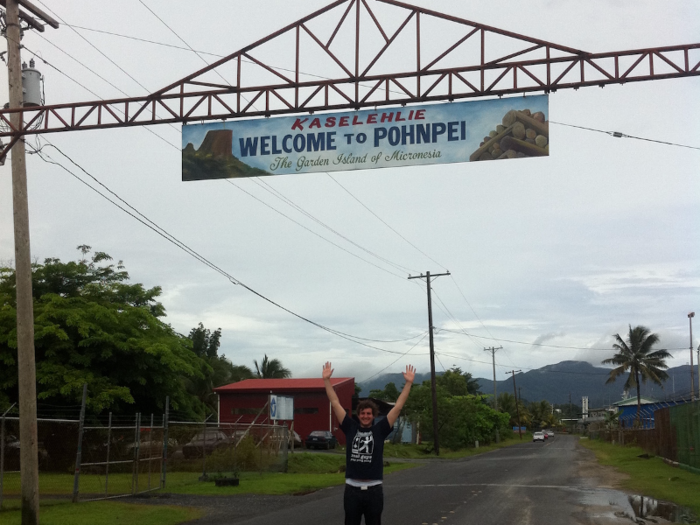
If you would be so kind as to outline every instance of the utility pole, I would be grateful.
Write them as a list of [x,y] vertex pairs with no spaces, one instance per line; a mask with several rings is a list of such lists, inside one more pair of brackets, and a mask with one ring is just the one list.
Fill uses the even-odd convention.
[[[497,395],[496,375],[495,368],[495,352],[503,347],[491,347],[489,348],[485,348],[484,351],[488,351],[492,353],[493,375],[493,386],[494,390],[493,403],[493,407],[496,412],[498,410]],[[496,429],[496,443],[500,442],[499,432]]]
[[519,406],[517,392],[516,388],[515,373],[520,373],[522,370],[513,370],[511,371],[513,382],[514,394],[516,405],[516,409],[518,425],[518,430],[520,439],[522,440],[522,435],[520,419]]
[[[690,340],[690,384],[691,392],[690,390],[691,397],[691,401],[695,400],[694,380],[693,359],[693,351],[692,328],[692,319],[696,312],[690,312],[687,316],[689,320]],[[699,357],[698,368],[698,374],[700,379],[700,359]],[[700,391],[700,385],[699,388]]]
[[[36,394],[36,376],[32,282],[25,143],[21,136],[12,146],[12,177],[17,321],[18,376],[21,490],[21,525],[38,525],[39,519],[38,440]],[[7,26],[9,109],[23,108],[23,92],[20,47],[21,35],[20,18],[36,29],[43,31],[43,26],[30,16],[18,9],[21,5],[56,28],[59,24],[26,0],[5,0]],[[10,125],[18,134],[23,127],[23,117],[21,111],[10,114]]]
[[429,332],[430,359],[431,375],[431,391],[432,401],[433,423],[434,446],[436,455],[439,455],[439,446],[438,423],[436,387],[434,346],[432,310],[431,293],[431,277],[436,278],[440,276],[447,276],[451,275],[449,271],[439,274],[432,274],[428,271],[425,275],[413,276],[409,275],[408,279],[425,279],[427,287],[428,314]]

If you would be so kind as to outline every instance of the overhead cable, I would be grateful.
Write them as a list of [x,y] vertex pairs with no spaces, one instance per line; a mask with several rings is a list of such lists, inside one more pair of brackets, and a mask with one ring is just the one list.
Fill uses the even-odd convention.
[[[363,341],[383,343],[400,341],[404,340],[393,340],[389,341],[365,338],[346,333],[323,325],[301,315],[285,307],[252,288],[216,265],[178,239],[137,210],[96,178],[56,146],[47,141],[47,146],[52,147],[118,200],[124,204],[123,206],[89,184],[76,174],[58,162],[48,157],[42,151],[36,151],[41,159],[48,163],[58,166],[95,192],[144,225],[197,260],[228,279],[232,284],[240,286],[267,302],[293,316],[327,332],[365,347],[387,353],[402,354],[402,352],[389,350],[364,343]],[[406,340],[409,340],[420,336],[415,336]]]

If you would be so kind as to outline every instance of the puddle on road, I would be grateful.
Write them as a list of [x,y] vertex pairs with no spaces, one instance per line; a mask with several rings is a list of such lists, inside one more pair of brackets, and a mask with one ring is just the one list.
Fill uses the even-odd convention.
[[640,495],[628,495],[619,491],[607,489],[600,489],[585,493],[583,503],[588,506],[597,507],[600,511],[599,517],[607,517],[628,518],[631,522],[641,523],[647,518],[649,522],[662,523],[696,523],[696,518],[689,509],[669,502],[658,500]]

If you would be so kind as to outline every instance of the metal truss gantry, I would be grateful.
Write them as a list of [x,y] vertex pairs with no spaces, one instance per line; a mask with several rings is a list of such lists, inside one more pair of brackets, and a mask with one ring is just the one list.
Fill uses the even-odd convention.
[[[254,117],[331,110],[349,109],[540,92],[549,93],[557,90],[700,75],[700,43],[613,52],[592,53],[533,38],[394,0],[336,0],[327,6],[210,65],[147,96],[0,110],[1,137],[10,137],[10,143],[3,146],[0,156],[4,156],[21,136],[55,132]],[[19,130],[10,123],[10,113],[21,112],[23,127]],[[393,10],[382,22],[379,10]],[[439,47],[438,53],[428,57],[427,42],[432,51]],[[329,77],[329,69],[337,73]]]

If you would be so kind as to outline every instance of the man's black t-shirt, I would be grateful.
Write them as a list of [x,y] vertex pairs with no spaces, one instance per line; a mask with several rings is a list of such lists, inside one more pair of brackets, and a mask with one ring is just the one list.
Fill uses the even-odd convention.
[[383,446],[385,438],[390,434],[392,429],[385,417],[373,420],[371,428],[363,428],[346,413],[345,417],[340,427],[346,436],[346,478],[361,480],[383,480]]

